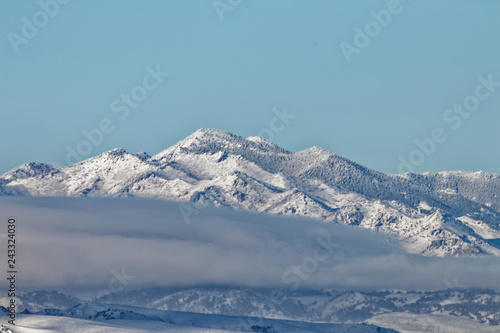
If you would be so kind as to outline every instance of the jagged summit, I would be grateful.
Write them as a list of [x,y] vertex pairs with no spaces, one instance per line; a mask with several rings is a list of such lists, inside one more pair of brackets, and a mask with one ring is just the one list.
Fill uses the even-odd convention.
[[335,154],[327,150],[317,146],[313,146],[313,147],[308,148],[298,153],[316,154],[332,155]]
[[27,163],[0,176],[0,196],[55,196],[148,197],[209,203],[215,205],[273,214],[297,215],[320,219],[327,222],[340,222],[360,227],[379,230],[396,235],[408,251],[429,255],[465,255],[500,254],[499,244],[500,234],[500,176],[486,173],[454,172],[389,175],[370,169],[346,158],[318,147],[314,147],[293,153],[261,138],[254,137],[244,138],[222,130],[200,129],[171,147],[152,157],[145,153],[131,154],[122,149],[115,149],[67,167],[60,168],[41,163]]
[[227,143],[236,142],[244,138],[242,138],[229,132],[222,130],[215,129],[201,128],[190,135],[184,139],[175,144],[173,147],[183,147],[187,148],[195,144],[208,144],[216,142],[219,143]]
[[213,129],[202,128],[170,147],[161,152],[153,157],[154,160],[161,160],[174,154],[184,153],[186,152],[198,154],[209,153],[216,153],[220,152],[244,155],[249,152],[254,152],[258,151],[264,153],[270,151],[282,153],[291,153],[276,145],[261,138],[249,140],[226,131]]
[[207,143],[215,141],[220,142],[232,142],[240,140],[242,138],[229,132],[222,130],[205,128],[201,128],[190,135],[184,139],[178,142],[176,145],[183,146],[189,146],[192,142]]
[[4,174],[1,178],[6,179],[13,180],[19,178],[23,178],[40,175],[44,175],[54,171],[58,170],[59,168],[46,163],[34,162],[29,162],[11,170]]
[[124,149],[120,148],[116,148],[112,150],[107,152],[110,155],[120,156],[129,153]]
[[252,141],[258,143],[267,143],[268,141],[258,136],[251,136],[246,138],[247,140]]

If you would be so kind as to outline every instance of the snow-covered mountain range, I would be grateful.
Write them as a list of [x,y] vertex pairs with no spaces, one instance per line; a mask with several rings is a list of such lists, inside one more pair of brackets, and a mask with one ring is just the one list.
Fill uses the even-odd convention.
[[[420,332],[443,332],[498,331],[500,319],[500,293],[494,290],[453,288],[435,291],[349,291],[327,290],[291,292],[283,291],[279,298],[275,296],[271,297],[269,290],[256,289],[208,288],[181,289],[171,288],[158,288],[124,291],[90,302],[56,292],[23,292],[19,295],[20,309],[25,309],[24,313],[48,316],[60,316],[101,321],[119,320],[164,321],[168,316],[170,323],[185,324],[182,318],[190,318],[191,322],[207,323],[208,314],[220,318],[240,318],[251,317],[252,326],[257,325],[258,318],[265,318],[259,327],[271,326],[275,329],[267,332],[278,332],[283,322],[270,323],[267,319],[286,320],[294,320],[297,328],[305,322],[312,323],[316,322],[348,324],[359,323],[374,323],[379,326]],[[330,329],[349,327],[351,333],[356,326],[360,330],[364,325],[357,324],[352,326],[332,325]],[[321,332],[321,327],[310,324],[301,328]],[[207,315],[206,317],[187,316],[187,312]],[[285,328],[282,332],[291,332]]]
[[304,216],[330,222],[340,222],[364,228],[375,229],[395,235],[408,252],[440,256],[447,255],[466,256],[488,254],[500,255],[500,175],[487,173],[459,171],[417,174],[410,173],[391,175],[372,170],[343,157],[317,147],[298,152],[291,152],[258,137],[243,138],[221,130],[200,129],[185,139],[154,156],[145,153],[131,154],[122,149],[116,149],[67,167],[58,167],[42,163],[27,163],[0,176],[0,195],[17,196],[61,196],[144,197],[204,203],[271,214]]

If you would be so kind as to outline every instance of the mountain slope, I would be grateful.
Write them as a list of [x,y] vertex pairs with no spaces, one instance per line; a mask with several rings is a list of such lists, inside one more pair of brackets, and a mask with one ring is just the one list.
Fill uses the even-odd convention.
[[190,328],[216,330],[227,332],[273,332],[277,333],[294,332],[298,333],[321,332],[342,333],[346,331],[356,333],[381,332],[392,333],[397,331],[366,324],[343,324],[317,323],[261,318],[254,318],[246,316],[228,316],[213,314],[203,314],[186,312],[166,311],[119,305],[103,305],[92,303],[85,303],[63,310],[57,310],[47,309],[36,314],[41,315],[75,318],[103,322],[108,322],[113,324],[125,321],[129,323],[129,327],[135,327],[139,328],[149,326],[159,328],[166,325],[172,330],[164,329],[159,330],[153,329],[148,331],[175,332],[184,329]]
[[[38,314],[63,316],[104,321],[118,320],[165,321],[167,312],[172,315],[173,323],[183,325],[182,316],[188,313],[193,313],[239,317],[251,317],[253,323],[260,318],[291,320],[296,322],[358,323],[362,322],[379,324],[379,326],[408,331],[413,327],[416,331],[435,332],[438,326],[445,331],[461,332],[455,325],[460,322],[468,327],[464,332],[498,331],[500,318],[500,294],[499,290],[477,289],[467,289],[456,286],[445,290],[427,291],[379,291],[305,290],[298,292],[282,290],[278,293],[269,289],[230,288],[214,287],[180,289],[176,288],[155,288],[123,291],[112,295],[112,304],[107,304],[108,297],[97,299],[92,303],[79,304],[69,307],[65,306],[69,301],[74,302],[75,298],[52,292],[25,292],[19,299],[25,307],[35,309]],[[58,295],[48,311],[43,295]],[[419,330],[414,327],[422,324]],[[43,303],[37,304],[37,299]]]
[[380,230],[396,235],[408,251],[428,255],[450,255],[463,256],[489,254],[499,255],[500,219],[500,176],[481,172],[453,172],[389,175],[369,169],[348,159],[317,147],[293,153],[257,137],[243,138],[221,130],[201,129],[153,157],[145,153],[131,154],[121,149],[116,149],[67,167],[61,168],[41,163],[28,163],[8,172],[0,177],[0,195],[21,196],[77,196],[150,197],[210,204],[273,214],[297,215],[345,223],[361,227]]
[[248,316],[316,322],[332,322],[339,323],[364,322],[384,313],[439,314],[450,314],[456,318],[471,318],[479,324],[499,326],[500,292],[486,289],[466,289],[457,287],[443,290],[431,291],[351,291],[331,290],[292,292],[281,290],[279,295],[272,295],[270,290],[217,288],[202,288],[180,289],[156,288],[123,292],[114,295],[113,302],[154,309],[230,315],[235,316],[250,315]]

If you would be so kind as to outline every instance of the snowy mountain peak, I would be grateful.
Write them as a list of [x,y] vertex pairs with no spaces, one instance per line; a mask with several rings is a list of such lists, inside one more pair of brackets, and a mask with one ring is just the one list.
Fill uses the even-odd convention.
[[184,139],[178,142],[171,147],[154,156],[153,159],[158,160],[177,152],[177,153],[185,151],[214,151],[223,149],[225,146],[233,144],[240,138],[226,131],[202,128],[198,130]]
[[250,136],[245,139],[256,143],[267,143],[268,141],[258,136]]
[[257,136],[251,136],[246,138],[246,140],[255,144],[257,148],[266,151],[273,151],[286,154],[290,154],[291,152],[286,150],[275,144],[267,140]]
[[107,152],[108,155],[120,156],[128,153],[127,152],[125,149],[120,148],[116,148],[112,150]]
[[199,145],[208,144],[216,142],[221,143],[233,143],[237,141],[242,138],[231,133],[226,131],[214,129],[202,128],[190,135],[184,139],[178,142],[175,146],[183,147],[187,148],[192,146],[194,144]]
[[171,147],[152,157],[155,160],[161,160],[174,155],[187,153],[202,154],[206,153],[213,154],[219,152],[241,155],[245,155],[249,151],[259,151],[265,154],[269,152],[284,153],[291,153],[274,144],[263,139],[256,140],[256,139],[249,140],[226,131],[213,129],[202,128],[177,143]]
[[55,167],[49,164],[43,163],[34,162],[30,162],[22,165],[4,174],[1,178],[12,180],[23,178],[33,177],[37,176],[46,175],[59,169],[58,167]]
[[333,155],[335,154],[327,150],[317,146],[313,146],[303,151],[304,152],[306,152],[314,154],[322,154]]
[[339,156],[334,153],[319,147],[315,146],[310,148],[300,151],[294,154],[298,157],[296,158],[301,158],[307,160],[312,163],[313,162],[319,162],[317,161],[327,162],[329,158],[334,158]]

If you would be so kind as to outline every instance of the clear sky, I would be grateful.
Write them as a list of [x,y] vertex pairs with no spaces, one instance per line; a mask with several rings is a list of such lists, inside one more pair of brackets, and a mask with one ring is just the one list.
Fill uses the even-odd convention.
[[[390,173],[401,171],[481,170],[500,173],[500,155],[498,151],[500,115],[500,55],[500,0],[361,1],[305,0],[150,0],[72,0],[0,1],[0,174],[30,160],[67,165],[69,150],[84,159],[119,146],[131,152],[145,151],[154,155],[202,127],[222,129],[243,136],[263,135],[286,149],[297,151],[313,146],[319,146],[354,160],[371,168]],[[84,130],[91,134],[93,142],[85,137]],[[292,116],[283,116],[284,109]]]

